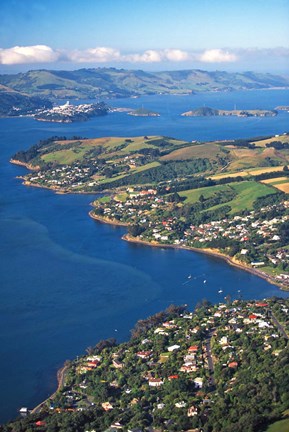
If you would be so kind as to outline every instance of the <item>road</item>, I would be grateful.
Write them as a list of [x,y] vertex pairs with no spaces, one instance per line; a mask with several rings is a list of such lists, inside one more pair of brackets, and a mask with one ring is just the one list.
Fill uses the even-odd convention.
[[270,309],[269,311],[268,311],[273,322],[277,327],[279,331],[284,337],[284,338],[288,340],[289,338],[289,337],[284,328],[278,320],[274,314]]
[[211,339],[215,330],[214,328],[209,334],[206,340],[205,341],[205,346],[207,355],[208,367],[208,368],[210,375],[209,381],[210,385],[212,391],[214,391],[216,386],[215,384],[214,371],[214,364],[212,356],[211,347]]

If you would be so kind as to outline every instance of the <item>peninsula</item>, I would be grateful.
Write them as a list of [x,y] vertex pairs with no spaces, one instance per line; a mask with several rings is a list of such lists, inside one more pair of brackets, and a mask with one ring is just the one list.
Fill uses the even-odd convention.
[[109,223],[128,226],[128,240],[141,243],[197,250],[223,257],[229,262],[261,276],[285,289],[289,289],[289,181],[288,156],[289,135],[283,135],[216,142],[192,143],[168,137],[156,136],[132,137],[108,137],[95,139],[55,137],[40,142],[26,151],[21,151],[14,155],[11,162],[23,164],[33,171],[23,177],[25,185],[48,188],[60,193],[87,193],[106,192],[104,196],[96,200],[90,213],[91,217]]
[[0,427],[1,432],[37,430],[82,432],[89,431],[185,431],[192,430],[199,432],[206,430],[213,432],[241,430],[266,431],[269,424],[273,423],[275,428],[288,425],[288,360],[289,356],[288,339],[289,328],[287,317],[289,299],[268,299],[261,301],[244,301],[240,299],[232,301],[227,295],[225,303],[220,297],[220,302],[214,306],[205,300],[197,306],[195,311],[191,312],[184,306],[170,306],[164,311],[137,322],[129,341],[117,344],[115,339],[104,340],[87,349],[87,353],[71,361],[66,361],[65,366],[59,374],[59,385],[56,392],[32,411],[28,416]]
[[38,110],[34,115],[35,120],[42,121],[51,122],[66,123],[70,123],[80,121],[85,121],[92,117],[105,115],[109,112],[109,108],[105,103],[72,105],[68,101],[63,105],[55,106],[51,108],[42,110]]

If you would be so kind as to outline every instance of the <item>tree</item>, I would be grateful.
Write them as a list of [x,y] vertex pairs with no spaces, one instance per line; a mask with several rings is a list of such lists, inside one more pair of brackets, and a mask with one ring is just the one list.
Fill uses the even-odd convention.
[[128,227],[128,232],[131,236],[136,237],[143,233],[145,230],[145,228],[144,227],[139,225],[140,224],[135,224]]

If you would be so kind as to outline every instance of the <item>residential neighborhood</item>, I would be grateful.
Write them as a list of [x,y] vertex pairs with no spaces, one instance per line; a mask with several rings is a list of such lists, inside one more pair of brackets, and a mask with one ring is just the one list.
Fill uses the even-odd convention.
[[289,286],[289,276],[286,272],[289,267],[289,251],[280,236],[280,227],[289,220],[289,202],[285,199],[278,203],[268,205],[255,210],[245,212],[246,214],[227,217],[220,220],[214,220],[198,225],[193,225],[175,215],[180,204],[169,201],[169,195],[160,195],[156,189],[147,189],[137,190],[128,187],[125,194],[114,195],[109,199],[100,199],[94,202],[94,209],[92,213],[109,220],[123,223],[129,226],[138,226],[137,230],[129,229],[130,234],[142,241],[166,245],[174,245],[178,247],[209,248],[223,249],[226,254],[226,247],[233,248],[235,258],[241,263],[253,268],[260,268],[267,272],[269,267],[272,276],[278,281]]
[[[167,430],[178,431],[192,429],[196,432],[221,430],[230,419],[220,415],[221,411],[243,415],[251,423],[251,415],[261,423],[258,412],[264,407],[266,415],[262,417],[263,424],[271,421],[273,410],[282,405],[285,395],[289,395],[285,382],[288,376],[288,363],[284,363],[289,354],[288,349],[289,322],[287,318],[289,300],[276,298],[259,301],[247,301],[235,300],[213,305],[206,301],[198,305],[194,312],[190,312],[183,307],[172,306],[165,311],[138,322],[129,341],[118,345],[115,340],[100,341],[96,346],[86,349],[90,353],[67,363],[64,386],[38,410],[25,419],[31,423],[42,422],[42,426],[48,426],[56,420],[67,419],[66,413],[75,413],[74,422],[86,418],[85,431],[101,430],[148,431]],[[248,373],[254,383],[252,396],[252,413],[243,414],[243,407],[251,388],[248,382]],[[254,406],[254,398],[259,400]],[[285,365],[280,370],[280,363]]]

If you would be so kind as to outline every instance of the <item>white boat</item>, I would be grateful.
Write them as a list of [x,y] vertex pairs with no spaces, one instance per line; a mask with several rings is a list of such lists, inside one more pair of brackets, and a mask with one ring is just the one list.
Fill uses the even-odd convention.
[[218,292],[218,293],[222,293],[223,291],[221,288]]
[[28,413],[28,408],[27,407],[23,407],[19,409],[19,412],[22,413]]

